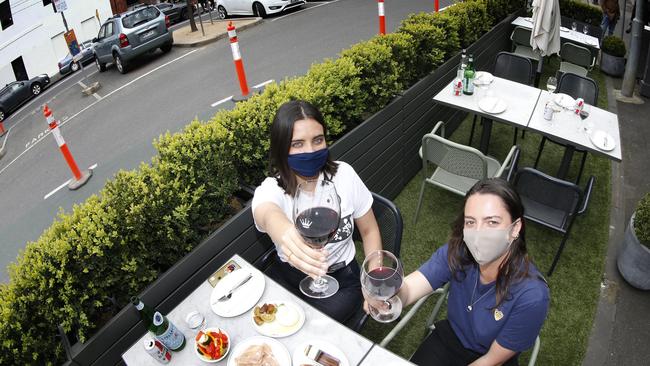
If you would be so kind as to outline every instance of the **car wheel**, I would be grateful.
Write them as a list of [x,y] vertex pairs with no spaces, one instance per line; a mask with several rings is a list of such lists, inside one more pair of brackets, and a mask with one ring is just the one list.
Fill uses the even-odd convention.
[[171,51],[172,47],[172,43],[167,43],[169,44],[165,44],[162,46],[160,48],[163,53],[167,53]]
[[264,7],[261,3],[257,2],[253,4],[253,11],[255,15],[255,16],[263,18],[266,17],[266,12]]
[[95,63],[97,67],[99,72],[102,72],[106,70],[106,66],[105,64],[100,62],[96,55],[95,56]]
[[78,63],[74,62],[71,65],[71,71],[74,72],[78,71],[79,67]]
[[41,86],[39,83],[33,83],[31,87],[32,94],[35,96],[39,95],[41,92],[42,91]]
[[226,19],[228,15],[226,10],[223,6],[219,5],[217,10],[218,14],[218,17],[223,20],[224,19]]
[[121,74],[125,74],[127,71],[126,65],[118,53],[114,54],[114,62],[118,70]]

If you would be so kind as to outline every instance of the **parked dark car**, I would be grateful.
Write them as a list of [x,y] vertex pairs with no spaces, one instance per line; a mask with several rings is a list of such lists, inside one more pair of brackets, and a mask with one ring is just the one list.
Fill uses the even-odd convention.
[[73,61],[73,56],[69,53],[61,60],[58,63],[59,70],[61,75],[65,75],[72,72],[76,72],[79,68],[79,63],[82,63],[84,65],[94,60],[94,55],[91,41],[85,41],[80,44],[80,48],[81,58],[79,61]]
[[10,83],[0,90],[0,121],[3,121],[12,112],[29,100],[38,95],[49,85],[50,80],[47,74],[41,74],[29,80],[17,81]]
[[188,14],[187,3],[184,1],[180,2],[168,3],[163,3],[155,4],[155,6],[167,16],[168,16],[171,24],[175,24],[184,20],[188,19]]
[[101,27],[97,37],[93,39],[93,46],[95,57],[95,62],[100,72],[105,71],[107,62],[113,62],[120,73],[125,74],[128,69],[128,63],[133,59],[147,53],[152,52],[159,48],[165,53],[171,51],[173,44],[173,35],[169,29],[169,18],[154,6],[148,5],[143,7],[139,7],[121,14],[108,18]]

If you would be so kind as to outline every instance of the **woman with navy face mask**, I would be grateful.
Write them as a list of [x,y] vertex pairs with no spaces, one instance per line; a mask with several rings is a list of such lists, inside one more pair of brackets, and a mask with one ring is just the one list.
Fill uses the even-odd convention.
[[[304,101],[291,101],[282,105],[278,110],[271,127],[270,168],[271,176],[266,178],[255,192],[252,204],[253,215],[257,229],[268,234],[276,246],[279,259],[266,273],[271,277],[317,308],[340,322],[344,322],[360,308],[363,302],[361,291],[359,266],[355,259],[355,248],[352,236],[355,226],[361,235],[365,255],[381,248],[381,236],[372,210],[373,196],[351,166],[344,162],[334,161],[330,158],[326,140],[327,132],[323,117],[313,105]],[[300,183],[316,179],[323,179],[332,181],[340,198],[341,213],[338,231],[322,250],[316,250],[306,244],[292,222],[293,197]],[[314,299],[303,295],[298,289],[299,284],[306,274],[313,277],[328,273],[339,282],[340,288],[335,295],[322,299]]]
[[549,290],[544,279],[527,255],[525,240],[525,227],[522,204],[518,195],[506,181],[496,178],[479,181],[469,190],[465,197],[464,209],[454,223],[449,241],[435,252],[419,269],[406,277],[398,294],[405,307],[447,283],[450,283],[447,310],[448,319],[437,322],[435,330],[424,340],[410,360],[417,365],[518,365],[518,354],[532,347],[545,319],[549,304]]

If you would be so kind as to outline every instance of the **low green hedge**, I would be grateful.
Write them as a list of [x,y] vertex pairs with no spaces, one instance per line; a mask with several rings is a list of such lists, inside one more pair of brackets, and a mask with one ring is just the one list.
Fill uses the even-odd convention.
[[[57,323],[83,342],[112,315],[112,302],[123,307],[131,295],[138,293],[197,245],[232,212],[231,199],[241,184],[257,185],[266,173],[270,123],[279,105],[291,99],[305,99],[315,104],[324,114],[332,141],[358,124],[368,115],[384,107],[393,97],[474,41],[508,13],[523,5],[523,1],[468,0],[457,4],[438,14],[415,14],[404,20],[396,33],[372,38],[343,51],[339,58],[312,65],[306,75],[268,85],[262,93],[236,105],[233,110],[222,110],[207,122],[193,121],[179,133],[162,135],[154,144],[159,154],[148,164],[142,164],[136,171],[119,171],[101,191],[67,213],[62,213],[37,241],[28,244],[15,263],[9,266],[10,282],[0,285],[0,365],[55,364],[63,361],[63,350],[55,336]],[[490,5],[498,4],[503,9],[493,9]]]
[[582,22],[590,24],[594,26],[600,26],[603,14],[600,6],[574,0],[560,0],[559,2],[561,15],[567,17],[575,19]]

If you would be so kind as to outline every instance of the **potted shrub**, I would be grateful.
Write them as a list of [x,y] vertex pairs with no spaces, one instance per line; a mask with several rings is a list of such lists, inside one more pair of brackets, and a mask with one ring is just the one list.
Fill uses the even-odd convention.
[[647,193],[642,200],[638,203],[636,211],[632,216],[629,224],[626,230],[623,242],[618,254],[617,261],[617,266],[621,274],[629,284],[639,289],[646,290],[650,290],[650,193]]
[[606,36],[602,43],[602,52],[600,68],[605,73],[612,76],[621,76],[624,74],[625,66],[625,61],[626,48],[625,44],[621,38],[614,36]]

